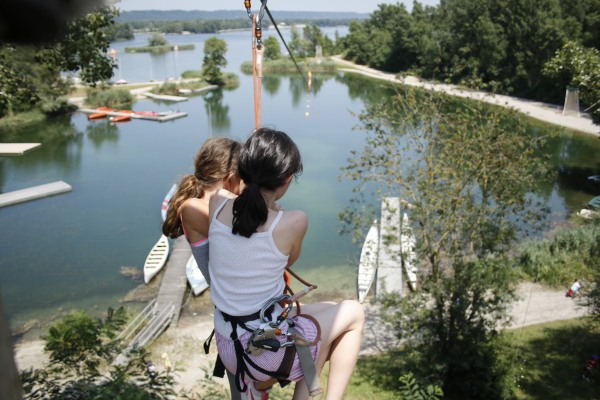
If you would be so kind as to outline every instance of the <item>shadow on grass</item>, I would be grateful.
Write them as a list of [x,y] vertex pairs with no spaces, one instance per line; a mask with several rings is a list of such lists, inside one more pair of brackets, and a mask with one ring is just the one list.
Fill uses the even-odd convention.
[[[516,361],[512,384],[517,399],[600,399],[600,368],[595,368],[595,377],[590,384],[582,378],[586,361],[590,359],[591,355],[600,353],[600,329],[590,325],[585,318],[572,319],[574,320],[560,321],[538,325],[525,328],[519,356]],[[516,330],[510,333],[514,345],[512,350],[516,350],[520,331]]]

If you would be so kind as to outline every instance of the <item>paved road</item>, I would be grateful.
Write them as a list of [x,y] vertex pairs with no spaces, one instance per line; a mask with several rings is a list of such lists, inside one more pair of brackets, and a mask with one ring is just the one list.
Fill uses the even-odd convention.
[[350,72],[355,72],[378,79],[420,87],[437,91],[444,91],[449,94],[456,96],[478,100],[501,106],[512,107],[527,115],[539,120],[564,127],[592,134],[600,135],[600,126],[593,124],[589,115],[575,116],[564,116],[557,111],[557,106],[551,104],[503,95],[486,93],[488,92],[465,90],[455,85],[445,84],[434,84],[416,77],[408,76],[402,81],[396,79],[395,74],[386,73],[367,67],[355,64],[351,62],[343,60],[337,56],[332,57],[337,63],[353,68],[351,69],[338,69],[339,71]]

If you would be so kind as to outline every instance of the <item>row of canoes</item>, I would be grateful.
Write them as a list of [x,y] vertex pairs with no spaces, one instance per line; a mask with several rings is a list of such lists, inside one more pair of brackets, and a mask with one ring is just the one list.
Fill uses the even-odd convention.
[[96,110],[100,112],[88,115],[88,120],[95,120],[104,119],[108,117],[108,112],[113,112],[125,114],[129,115],[124,115],[114,116],[110,117],[112,122],[125,122],[131,120],[132,115],[149,116],[154,116],[156,117],[168,114],[170,112],[159,113],[151,111],[134,112],[130,110],[121,110],[113,109],[106,107],[97,107]]
[[[169,242],[167,237],[162,235],[158,242],[154,245],[147,258],[144,265],[144,278],[146,284],[150,282],[154,276],[156,276],[165,265],[169,255]],[[186,275],[195,296],[197,296],[208,288],[208,283],[200,270],[193,255],[189,259],[186,265]],[[177,185],[173,185],[171,189],[167,194],[161,206],[161,214],[163,221],[166,219],[167,212],[170,200],[176,191]]]

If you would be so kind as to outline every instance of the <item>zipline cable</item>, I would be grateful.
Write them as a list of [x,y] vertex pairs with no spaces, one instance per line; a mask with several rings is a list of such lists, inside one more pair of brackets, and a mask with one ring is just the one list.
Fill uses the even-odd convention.
[[265,10],[281,39],[290,56],[294,63],[299,73],[307,86],[309,84],[308,83],[305,77],[302,73],[293,55],[278,28],[277,24],[271,14],[270,11],[266,5],[265,6]]

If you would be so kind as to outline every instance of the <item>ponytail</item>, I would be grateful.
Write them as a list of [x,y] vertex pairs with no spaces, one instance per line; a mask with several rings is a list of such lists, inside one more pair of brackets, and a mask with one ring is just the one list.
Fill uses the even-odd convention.
[[268,209],[266,200],[260,189],[272,191],[284,185],[290,176],[298,176],[302,171],[303,167],[299,151],[296,145],[285,133],[267,128],[261,128],[254,133],[244,145],[240,151],[238,166],[240,177],[247,186],[233,203],[233,211],[232,232],[248,238],[256,231],[258,227],[266,223],[268,216]]
[[228,175],[232,173],[237,174],[238,155],[241,147],[240,143],[228,138],[221,137],[217,138],[208,139],[202,146],[195,158],[194,167],[195,171],[193,175],[185,175],[179,182],[176,193],[174,194],[169,203],[166,219],[162,226],[162,231],[165,236],[175,239],[183,234],[183,229],[180,216],[182,211],[183,203],[190,198],[203,198],[207,189],[213,185],[227,178]]

